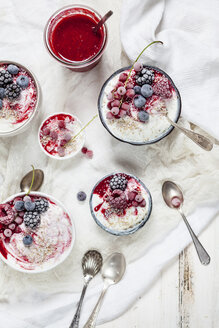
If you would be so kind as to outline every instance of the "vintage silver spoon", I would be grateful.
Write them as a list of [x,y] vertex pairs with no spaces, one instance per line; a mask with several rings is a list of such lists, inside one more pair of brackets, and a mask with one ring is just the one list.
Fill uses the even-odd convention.
[[107,12],[98,23],[93,29],[93,32],[96,33],[105,22],[113,13],[114,12],[110,10],[110,11]]
[[[44,172],[40,169],[35,169],[34,171],[35,177],[34,175],[34,180],[33,185],[31,189],[33,191],[38,191],[41,186],[44,180]],[[29,189],[31,185],[33,173],[33,170],[32,170],[26,174],[22,179],[20,183],[20,188],[22,192],[28,192]]]
[[206,265],[210,263],[210,257],[202,245],[193,231],[184,214],[182,210],[183,200],[184,202],[183,194],[181,190],[174,182],[170,181],[165,181],[163,184],[162,188],[162,192],[163,198],[167,205],[171,208],[178,210],[178,211],[181,215],[187,227],[192,238],[194,244],[201,263],[204,265]]
[[98,251],[94,250],[88,250],[90,251],[86,252],[82,259],[82,267],[84,278],[84,285],[78,305],[75,315],[71,323],[69,328],[78,328],[79,324],[81,310],[83,301],[86,291],[87,287],[89,283],[93,278],[100,270],[102,266],[102,262],[103,262],[101,254]]
[[107,291],[110,286],[118,283],[122,278],[125,272],[126,266],[126,262],[124,257],[123,254],[119,253],[112,253],[107,259],[103,265],[102,270],[102,277],[104,282],[104,286],[102,292],[96,305],[93,311],[84,327],[85,328],[92,328],[96,327],[96,322],[99,311],[103,302],[104,297]]
[[212,141],[208,138],[200,134],[182,127],[178,124],[174,122],[168,117],[167,112],[164,112],[165,115],[169,123],[173,126],[178,129],[203,149],[207,151],[211,151],[213,147],[213,145]]

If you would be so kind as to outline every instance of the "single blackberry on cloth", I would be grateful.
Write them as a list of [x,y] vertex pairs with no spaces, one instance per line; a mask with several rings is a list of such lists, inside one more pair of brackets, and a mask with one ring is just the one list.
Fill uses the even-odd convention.
[[126,188],[128,182],[126,178],[123,176],[119,174],[115,174],[110,181],[110,186],[111,190],[119,189],[124,191]]
[[20,86],[14,83],[7,85],[5,91],[5,96],[10,100],[14,100],[18,98],[20,96],[21,90]]
[[3,87],[4,88],[9,84],[13,83],[13,79],[11,74],[7,71],[5,70],[1,70],[0,73],[0,87]]
[[152,70],[150,70],[144,66],[142,70],[135,75],[136,83],[140,86],[144,85],[145,84],[149,84],[151,85],[153,83],[154,79],[154,74]]
[[35,202],[35,211],[37,211],[39,213],[43,213],[47,211],[49,206],[49,204],[48,200],[41,198],[39,200],[38,198]]
[[27,212],[25,212],[24,217],[24,222],[25,226],[30,228],[32,229],[36,229],[37,227],[40,223],[40,216],[38,212],[34,211],[35,212],[29,211]]

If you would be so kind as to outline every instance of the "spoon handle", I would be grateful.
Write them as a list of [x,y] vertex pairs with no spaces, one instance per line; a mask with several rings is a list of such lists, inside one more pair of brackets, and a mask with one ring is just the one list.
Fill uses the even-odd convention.
[[80,299],[78,305],[75,315],[69,327],[70,328],[78,328],[79,326],[80,315],[83,301],[86,291],[88,285],[89,284],[85,283],[82,291]]
[[166,117],[170,124],[176,128],[177,128],[188,137],[203,149],[207,151],[211,151],[213,147],[213,142],[212,144],[211,140],[204,136],[195,132],[184,128],[180,126],[174,122],[166,115]]
[[104,297],[108,288],[109,287],[104,287],[98,301],[91,314],[88,320],[84,326],[83,328],[95,328],[96,326],[96,322],[98,314],[100,310],[101,306],[103,302]]
[[105,22],[113,13],[113,11],[111,10],[107,12],[98,23],[94,28],[93,32],[94,30],[95,34],[99,29]]
[[186,218],[184,214],[180,209],[179,211],[189,231],[196,249],[198,255],[201,263],[204,265],[208,265],[210,262],[210,257],[209,255],[203,246],[198,239],[191,227]]

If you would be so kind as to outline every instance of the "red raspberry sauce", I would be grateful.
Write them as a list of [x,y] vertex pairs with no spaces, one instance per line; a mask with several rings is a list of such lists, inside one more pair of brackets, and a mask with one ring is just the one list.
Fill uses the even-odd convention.
[[104,37],[103,29],[101,27],[97,33],[93,33],[93,29],[97,24],[93,19],[85,14],[75,14],[70,16],[62,18],[53,31],[49,41],[52,49],[55,55],[62,59],[69,61],[83,61],[93,57],[99,52],[102,46]]

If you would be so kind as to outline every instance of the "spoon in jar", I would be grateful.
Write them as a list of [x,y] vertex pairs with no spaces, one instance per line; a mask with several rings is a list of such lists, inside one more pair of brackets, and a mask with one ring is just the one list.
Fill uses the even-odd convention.
[[178,124],[172,121],[168,116],[168,115],[167,111],[164,111],[163,113],[166,117],[169,123],[176,128],[186,135],[189,138],[203,149],[207,151],[211,151],[213,147],[213,144],[210,139],[200,134],[182,127]]
[[97,33],[101,26],[105,23],[108,18],[112,16],[113,12],[113,10],[112,12],[111,10],[107,12],[101,19],[98,23],[93,29],[93,32],[96,33]]
[[87,287],[89,283],[100,270],[102,266],[102,257],[100,253],[98,251],[94,250],[88,250],[90,251],[86,252],[82,259],[82,268],[85,282],[84,285],[78,305],[75,315],[71,323],[69,328],[78,328],[79,324],[81,310],[83,301],[86,291]]
[[184,214],[182,210],[182,207],[184,199],[183,194],[181,190],[174,182],[170,181],[165,181],[163,184],[162,188],[162,192],[163,198],[166,203],[168,207],[178,210],[178,211],[181,215],[187,227],[192,238],[194,244],[201,263],[204,265],[206,265],[210,263],[210,257],[202,245],[193,231]]
[[[34,172],[34,179],[33,184],[31,189],[32,191],[36,191],[39,190],[43,183],[44,179],[44,172],[40,169],[35,169]],[[20,188],[22,192],[28,192],[30,188],[32,182],[33,174],[33,170],[32,170],[26,174],[22,179],[20,183]]]
[[125,272],[126,266],[126,262],[124,257],[123,254],[119,253],[112,253],[107,259],[103,265],[102,270],[102,277],[104,282],[104,286],[102,292],[98,301],[93,311],[84,327],[85,328],[92,328],[96,327],[96,322],[99,311],[103,302],[104,297],[109,287],[113,285],[118,283],[122,278]]

